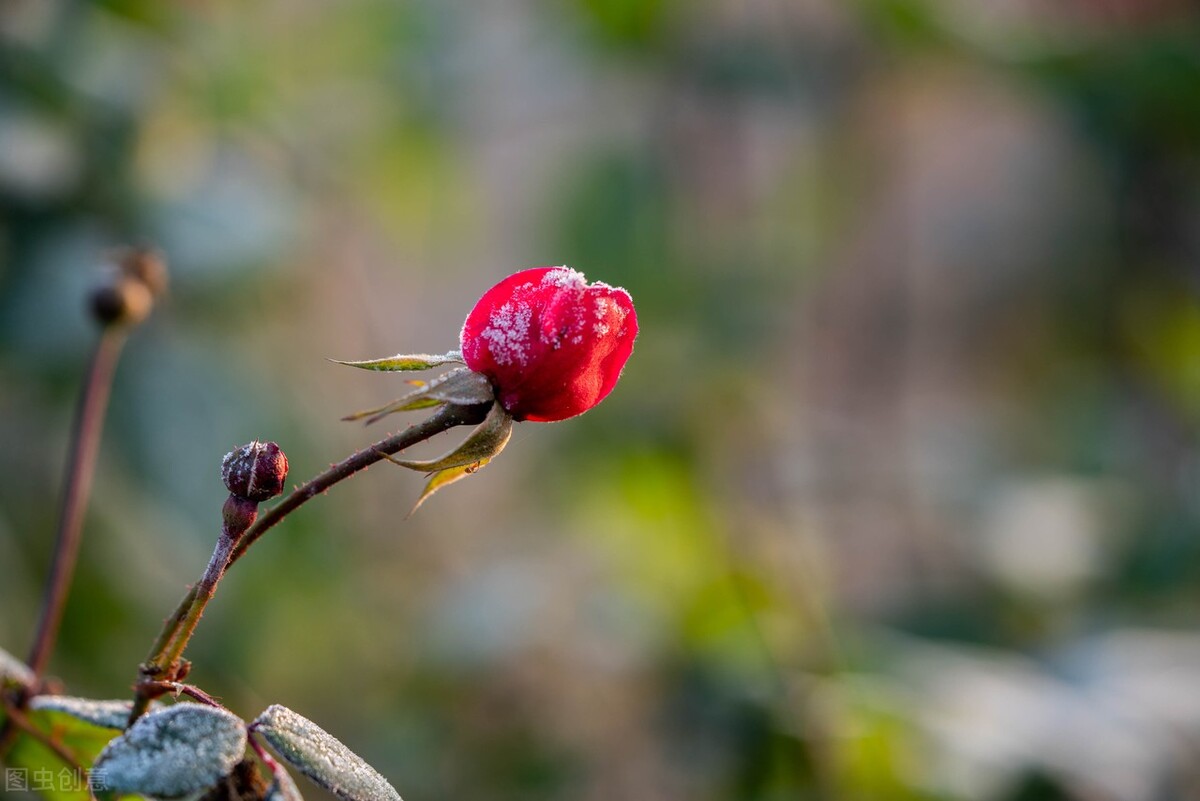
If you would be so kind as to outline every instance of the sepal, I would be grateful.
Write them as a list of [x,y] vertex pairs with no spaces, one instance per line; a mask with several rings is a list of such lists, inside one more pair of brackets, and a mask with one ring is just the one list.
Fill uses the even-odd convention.
[[451,351],[443,355],[413,354],[409,355],[399,354],[381,359],[349,361],[329,359],[335,363],[374,371],[418,371],[430,369],[449,363],[462,363],[463,359],[460,351]]
[[367,417],[367,425],[371,424],[390,414],[403,411],[412,411],[440,405],[446,403],[464,406],[471,406],[493,401],[494,390],[486,377],[463,367],[451,371],[428,382],[414,382],[416,389],[384,406],[355,413],[342,418],[346,421],[353,421]]
[[409,514],[415,512],[427,498],[442,488],[456,482],[480,469],[503,450],[510,438],[514,419],[499,403],[494,403],[486,418],[458,447],[441,457],[431,460],[403,460],[388,456],[389,461],[406,468],[432,474],[418,499]]

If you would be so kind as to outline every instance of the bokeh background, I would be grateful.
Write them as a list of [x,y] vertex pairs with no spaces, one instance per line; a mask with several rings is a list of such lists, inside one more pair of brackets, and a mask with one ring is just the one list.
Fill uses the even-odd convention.
[[642,334],[619,387],[599,408],[569,423],[520,425],[503,457],[406,518],[421,477],[383,464],[292,516],[228,576],[190,648],[194,680],[246,717],[277,701],[313,718],[375,764],[408,799],[1075,799],[1127,801],[1200,798],[1200,22],[1187,0],[380,0],[231,2],[0,0],[0,647],[26,650],[46,568],[71,411],[94,335],[82,303],[115,246],[157,245],[171,264],[172,294],[131,340],[118,371],[80,567],[53,670],[75,694],[122,698],[161,621],[206,562],[220,524],[222,454],[253,437],[281,442],[297,482],[384,434],[337,418],[400,395],[401,377],[354,372],[326,361],[454,348],[464,314],[489,285],[520,267],[565,263],[633,293]]

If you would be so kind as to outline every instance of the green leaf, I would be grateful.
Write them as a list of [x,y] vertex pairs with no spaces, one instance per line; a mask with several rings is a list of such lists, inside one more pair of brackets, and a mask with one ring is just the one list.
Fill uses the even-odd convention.
[[455,449],[439,458],[431,460],[404,460],[388,457],[393,463],[417,471],[431,473],[453,468],[477,464],[491,459],[501,452],[511,436],[513,419],[499,403],[495,403],[484,421]]
[[279,757],[319,786],[348,801],[402,801],[401,797],[386,779],[338,740],[311,721],[283,706],[273,704],[252,723],[252,729],[260,734]]
[[[88,768],[107,744],[117,736],[115,729],[122,729],[128,717],[130,705],[128,701],[99,701],[61,696],[38,696],[31,700],[27,718],[40,732],[53,739],[71,753],[83,768]],[[16,769],[30,788],[35,790],[47,801],[88,801],[90,797],[85,783],[60,756],[38,740],[28,735],[21,735],[15,742],[6,759],[7,766]]]
[[[5,777],[9,789],[25,788],[35,792],[44,801],[90,801],[86,778],[79,775],[53,751],[41,742],[24,733],[16,738],[4,761]],[[84,768],[89,762],[76,754]],[[111,731],[105,731],[110,738],[115,734]]]
[[243,758],[247,743],[246,725],[239,718],[226,710],[194,703],[181,703],[142,717],[122,735],[112,740],[99,755],[92,770],[92,779],[99,793],[135,793],[162,798],[178,798],[208,789],[229,773]]
[[347,361],[331,359],[334,363],[375,371],[418,371],[430,369],[444,364],[456,362],[461,363],[462,359],[461,353],[456,350],[443,355],[414,354],[408,355],[398,354],[394,356],[371,360]]

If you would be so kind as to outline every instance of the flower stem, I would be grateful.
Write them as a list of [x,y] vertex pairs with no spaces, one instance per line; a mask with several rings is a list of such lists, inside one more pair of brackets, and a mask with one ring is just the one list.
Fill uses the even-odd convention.
[[229,564],[234,564],[257,539],[297,508],[315,496],[323,493],[337,483],[398,452],[456,426],[478,424],[486,418],[491,404],[464,407],[447,403],[428,419],[381,440],[353,454],[295,489],[269,510],[258,517],[239,540],[232,553]]
[[91,357],[89,368],[77,409],[68,460],[52,563],[41,607],[41,614],[27,664],[38,679],[44,673],[55,646],[80,546],[84,513],[91,486],[101,433],[116,364],[126,337],[123,328],[116,326],[105,326]]
[[475,424],[485,420],[490,404],[466,407],[447,404],[426,420],[385,438],[351,455],[293,490],[276,505],[256,519],[236,541],[223,532],[203,577],[184,597],[175,611],[167,620],[146,660],[139,668],[139,679],[128,725],[132,725],[146,710],[155,693],[161,694],[162,680],[173,681],[184,651],[224,571],[237,561],[259,537],[309,500],[373,464],[455,426]]

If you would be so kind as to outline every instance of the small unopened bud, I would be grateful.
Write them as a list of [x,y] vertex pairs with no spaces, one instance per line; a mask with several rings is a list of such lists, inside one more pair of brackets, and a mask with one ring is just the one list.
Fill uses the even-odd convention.
[[258,501],[230,493],[223,507],[223,519],[225,531],[232,537],[237,538],[253,524],[257,517]]
[[124,276],[144,284],[154,297],[161,297],[167,289],[168,275],[165,260],[158,251],[143,247],[137,247],[124,252],[119,259],[119,268]]
[[288,461],[286,456],[275,442],[262,443],[256,440],[226,454],[222,464],[222,479],[231,494],[257,502],[265,501],[280,494],[284,488],[288,470]]
[[136,279],[122,277],[93,289],[89,299],[90,309],[96,320],[103,325],[134,325],[144,320],[151,310],[153,303],[152,293],[146,284]]

